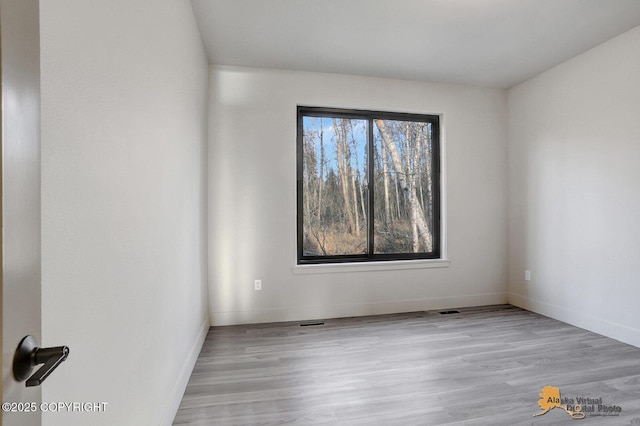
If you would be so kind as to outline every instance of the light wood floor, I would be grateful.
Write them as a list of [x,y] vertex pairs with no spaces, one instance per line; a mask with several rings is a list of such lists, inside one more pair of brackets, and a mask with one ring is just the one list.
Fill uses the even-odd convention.
[[[173,425],[403,425],[640,425],[640,349],[509,305],[459,309],[459,314],[442,315],[437,311],[327,320],[323,326],[301,327],[298,322],[211,328]],[[538,417],[532,416],[540,411],[538,395],[545,386],[559,387],[563,398],[601,398],[604,405],[617,405],[622,410],[618,417],[589,416],[581,420],[573,419],[558,407]]]

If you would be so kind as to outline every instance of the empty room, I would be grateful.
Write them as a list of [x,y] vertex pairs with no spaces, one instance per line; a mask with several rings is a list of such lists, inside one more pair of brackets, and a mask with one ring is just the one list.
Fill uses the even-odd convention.
[[640,262],[640,119],[640,2],[636,0],[0,0],[2,59],[2,251],[3,425],[569,425],[640,425]]

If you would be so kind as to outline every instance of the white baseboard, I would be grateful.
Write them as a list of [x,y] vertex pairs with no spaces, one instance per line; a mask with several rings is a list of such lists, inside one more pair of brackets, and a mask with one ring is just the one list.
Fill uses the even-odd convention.
[[292,321],[374,315],[441,309],[502,304],[507,303],[507,293],[486,293],[481,294],[425,299],[353,304],[313,305],[298,307],[292,307],[277,309],[270,309],[239,311],[219,311],[210,313],[212,326],[214,326]]
[[170,426],[172,425],[181,402],[186,388],[203,345],[210,327],[210,322],[207,317],[201,325],[196,338],[183,365],[181,372],[172,391],[161,422],[162,425]]
[[640,348],[640,329],[635,328],[603,319],[582,310],[573,309],[551,303],[545,302],[521,295],[513,293],[508,293],[508,302],[513,305],[573,325]]

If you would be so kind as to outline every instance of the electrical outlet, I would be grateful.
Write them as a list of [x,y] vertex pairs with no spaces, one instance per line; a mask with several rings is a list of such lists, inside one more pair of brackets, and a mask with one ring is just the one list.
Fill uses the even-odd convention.
[[262,290],[262,284],[261,280],[255,280],[254,283],[254,287],[256,291],[258,291]]
[[525,270],[525,280],[527,281],[531,281],[531,271],[529,270]]

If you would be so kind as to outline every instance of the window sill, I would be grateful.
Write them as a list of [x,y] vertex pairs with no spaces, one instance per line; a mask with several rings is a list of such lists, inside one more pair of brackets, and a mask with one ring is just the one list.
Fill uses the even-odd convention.
[[445,268],[450,266],[450,259],[426,259],[422,260],[388,261],[377,262],[347,263],[294,265],[291,272],[295,275],[310,274],[333,273],[363,272],[378,271],[406,270],[413,269]]

